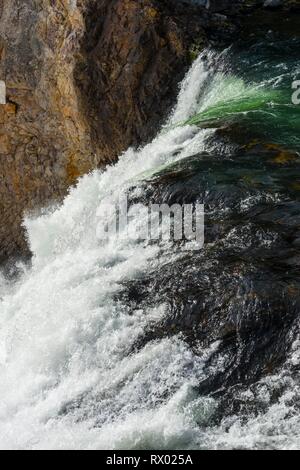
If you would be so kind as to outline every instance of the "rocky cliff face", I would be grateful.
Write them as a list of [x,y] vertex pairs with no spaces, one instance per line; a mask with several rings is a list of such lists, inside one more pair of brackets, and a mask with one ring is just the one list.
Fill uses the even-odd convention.
[[72,183],[79,174],[91,168],[94,163],[86,124],[78,109],[76,93],[72,77],[74,65],[74,56],[79,48],[76,37],[82,34],[84,27],[82,18],[72,2],[5,0],[2,4],[0,30],[2,48],[0,76],[7,83],[7,105],[0,107],[1,132],[0,137],[0,208],[1,218],[0,241],[1,245],[0,257],[6,257],[15,253],[26,251],[26,242],[20,227],[23,211],[32,209],[52,198],[59,198],[64,194],[68,185]]
[[[130,145],[136,146],[151,138],[172,106],[178,83],[191,61],[191,56],[205,44],[208,36],[220,40],[232,33],[234,26],[225,16],[218,16],[216,2],[166,0],[0,0],[0,80],[5,80],[7,88],[7,105],[0,105],[0,262],[13,255],[29,253],[21,224],[24,211],[29,211],[63,197],[78,177],[96,167],[112,161]],[[257,1],[243,2],[230,2],[229,14],[234,14],[243,3],[254,5]],[[222,2],[222,12],[228,8],[227,2]]]
[[76,63],[74,74],[75,83],[79,92],[81,112],[86,118],[90,126],[92,142],[98,153],[104,156],[106,162],[112,160],[130,145],[138,145],[154,135],[167,111],[173,103],[179,78],[182,77],[189,62],[189,47],[193,40],[204,39],[203,19],[199,10],[191,8],[187,11],[177,2],[148,0],[144,1],[120,0],[108,1],[90,1],[83,14],[85,31],[81,39],[81,54]]

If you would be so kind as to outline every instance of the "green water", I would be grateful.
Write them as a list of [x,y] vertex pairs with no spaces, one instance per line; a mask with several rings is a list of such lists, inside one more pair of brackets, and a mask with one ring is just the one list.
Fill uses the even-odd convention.
[[300,61],[297,53],[300,49],[300,40],[295,38],[291,40],[276,41],[271,38],[267,38],[258,43],[237,45],[231,48],[222,62],[218,64],[218,71],[213,73],[198,103],[198,112],[180,125],[190,124],[205,127],[242,126],[249,131],[249,135],[255,135],[263,141],[280,145],[291,150],[300,151],[300,107],[292,103],[292,96],[294,92],[292,88],[293,81],[300,79]]

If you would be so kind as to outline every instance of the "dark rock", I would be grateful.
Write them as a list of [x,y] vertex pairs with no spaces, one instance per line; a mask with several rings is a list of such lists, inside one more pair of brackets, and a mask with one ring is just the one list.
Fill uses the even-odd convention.
[[222,12],[224,11],[234,3],[230,0],[208,0],[206,6],[207,9],[213,12]]
[[[289,180],[299,170],[300,160],[291,170],[288,177],[278,168],[273,168],[273,152],[266,149],[247,158],[246,154],[231,155],[232,159],[225,161],[217,156],[203,154],[186,159],[163,171],[153,179],[147,195],[157,204],[185,204],[204,202],[206,209],[206,241],[203,250],[183,253],[176,262],[165,263],[160,270],[146,274],[144,278],[124,286],[124,295],[133,308],[149,307],[162,303],[168,305],[168,312],[161,324],[149,327],[135,345],[138,349],[150,340],[167,336],[181,335],[197,355],[218,340],[218,348],[207,365],[208,374],[212,370],[210,378],[199,384],[199,392],[204,395],[221,393],[221,402],[226,407],[233,403],[232,386],[248,387],[269,374],[274,374],[286,360],[294,340],[293,329],[298,322],[300,303],[299,237],[300,206],[299,197],[289,192]],[[282,202],[273,197],[273,186],[264,186],[264,191],[255,181],[243,183],[246,168],[267,173],[271,177],[277,175]],[[249,198],[256,202],[245,210],[241,202]],[[228,408],[228,413],[234,412],[239,405],[235,402],[234,408]],[[219,371],[218,364],[223,364]]]

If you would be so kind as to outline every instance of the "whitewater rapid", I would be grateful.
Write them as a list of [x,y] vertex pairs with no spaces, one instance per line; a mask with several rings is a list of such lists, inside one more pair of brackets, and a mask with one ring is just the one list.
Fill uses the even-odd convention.
[[[0,376],[0,448],[5,449],[101,449],[106,448],[177,447],[190,444],[196,424],[190,411],[197,403],[191,398],[193,387],[201,370],[201,359],[195,359],[180,338],[153,342],[134,355],[129,355],[130,348],[149,323],[159,321],[165,313],[163,304],[151,310],[130,312],[127,306],[114,299],[125,281],[139,279],[142,272],[164,262],[170,256],[169,249],[115,237],[103,242],[97,240],[97,225],[106,223],[96,209],[104,201],[114,204],[138,176],[203,149],[207,132],[194,127],[178,127],[170,126],[170,130],[164,129],[151,144],[137,151],[130,149],[122,156],[116,165],[83,177],[59,208],[49,210],[38,218],[26,218],[25,224],[33,257],[32,267],[26,268],[19,281],[8,287],[4,279],[0,279]],[[176,123],[178,118],[187,119],[194,111],[193,107],[207,73],[200,58],[184,81],[172,123]],[[165,404],[162,397],[173,390],[171,397]],[[131,223],[138,223],[139,214],[136,214]]]
[[[132,310],[119,295],[126,282],[137,280],[147,271],[152,271],[180,256],[170,243],[155,245],[115,236],[102,242],[97,239],[97,226],[108,222],[109,215],[99,213],[98,208],[103,201],[113,205],[134,184],[137,197],[141,190],[137,182],[160,167],[206,150],[207,140],[214,131],[188,125],[178,126],[204,107],[202,90],[212,75],[207,65],[210,52],[206,52],[194,63],[181,86],[176,107],[167,123],[152,143],[138,150],[129,149],[116,164],[103,171],[97,171],[82,178],[60,207],[46,209],[41,216],[24,220],[33,257],[32,266],[18,266],[24,272],[15,284],[0,278],[0,449],[179,449],[231,447],[237,446],[254,447],[264,439],[274,424],[274,416],[287,413],[288,405],[282,402],[280,407],[244,426],[238,421],[226,422],[216,428],[209,428],[210,417],[217,406],[213,399],[199,396],[196,389],[200,381],[205,379],[204,366],[218,344],[195,355],[180,336],[152,341],[135,353],[132,347],[148,326],[160,322],[166,313],[166,307],[162,302],[153,308]],[[300,444],[293,427],[281,432],[284,440],[290,434],[291,447]],[[141,213],[134,213],[130,220],[133,225],[141,223]],[[212,89],[208,95],[209,105],[213,99]]]

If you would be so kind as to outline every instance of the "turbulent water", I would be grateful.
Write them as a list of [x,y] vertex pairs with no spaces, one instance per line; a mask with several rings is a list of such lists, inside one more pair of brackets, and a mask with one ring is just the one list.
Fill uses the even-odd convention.
[[[180,323],[177,329],[162,332],[163,325],[168,324],[171,310],[168,295],[179,310],[176,299],[181,287],[176,287],[175,278],[180,278],[176,266],[185,266],[187,277],[178,282],[183,285],[187,278],[187,304],[193,304],[194,292],[202,286],[195,273],[201,263],[207,280],[215,268],[217,250],[222,254],[230,247],[239,250],[235,257],[241,258],[243,250],[249,250],[249,257],[258,256],[262,261],[260,279],[263,281],[267,264],[273,259],[267,255],[282,234],[276,232],[264,211],[272,206],[278,221],[283,211],[286,217],[299,218],[299,109],[291,104],[291,80],[296,79],[300,71],[295,51],[299,50],[299,43],[265,43],[230,49],[221,54],[207,50],[193,65],[182,85],[171,117],[153,142],[137,151],[130,149],[120,158],[118,164],[83,177],[60,207],[49,209],[37,218],[26,218],[27,234],[34,256],[30,267],[20,264],[22,273],[16,282],[0,277],[0,446],[2,449],[208,449],[233,448],[300,448],[299,384],[297,371],[300,365],[300,339],[298,339],[298,303],[287,303],[290,314],[285,324],[287,346],[283,353],[278,345],[280,361],[266,373],[249,373],[247,380],[239,375],[227,385],[244,405],[235,409],[229,396],[221,407],[222,398],[226,394],[219,383],[206,388],[198,385],[209,383],[227,371],[230,350],[222,349],[225,335],[210,335],[208,340],[191,341]],[[96,210],[103,201],[113,205],[127,192],[133,200],[146,200],[168,191],[170,181],[178,192],[186,191],[185,180],[191,176],[197,181],[197,200],[207,204],[208,215],[218,219],[218,238],[209,231],[206,248],[211,265],[208,266],[201,257],[203,252],[196,255],[171,242],[146,243],[112,235],[108,241],[98,241],[97,226],[108,222],[109,215]],[[288,288],[298,291],[299,274],[293,265]],[[254,227],[250,217],[244,222],[244,214],[266,217],[260,228]],[[130,223],[133,227],[141,223],[142,213],[136,211],[131,214]],[[272,278],[275,286],[284,289],[281,271]],[[225,258],[216,280],[225,276],[229,266]],[[237,270],[227,273],[243,285],[244,279]],[[251,298],[238,291],[246,312]],[[214,298],[222,297],[217,280],[213,284]],[[238,347],[235,361],[243,363],[243,349]],[[287,244],[291,236],[292,222],[289,222],[289,232],[282,235]],[[208,314],[214,307],[208,301],[203,308]],[[227,301],[227,313],[231,313],[233,300]],[[149,280],[154,272],[160,286]],[[264,251],[252,255],[253,247]],[[287,61],[287,46],[292,51]],[[223,289],[229,289],[227,277]],[[240,141],[246,132],[247,142]]]

